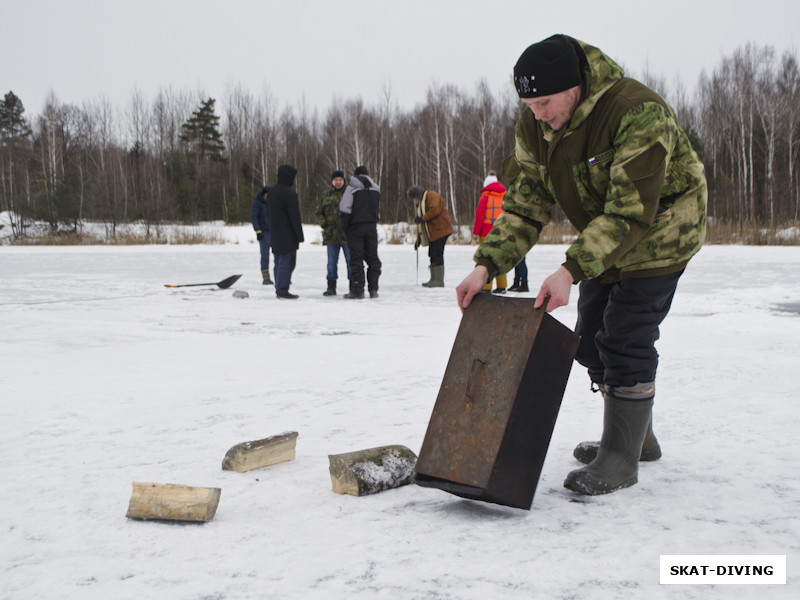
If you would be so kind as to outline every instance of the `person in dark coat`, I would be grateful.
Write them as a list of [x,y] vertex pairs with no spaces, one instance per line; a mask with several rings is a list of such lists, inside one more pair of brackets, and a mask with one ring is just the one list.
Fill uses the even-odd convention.
[[270,187],[265,185],[261,190],[257,192],[251,205],[250,216],[252,223],[260,249],[260,263],[262,275],[263,285],[272,285],[269,269],[271,244],[270,241],[270,230],[266,200]]
[[278,168],[276,185],[271,188],[267,196],[267,203],[270,226],[271,247],[275,258],[275,279],[276,295],[282,299],[295,299],[299,297],[289,292],[291,281],[291,276],[296,264],[296,254],[300,243],[304,241],[298,197],[293,187],[297,170],[293,166],[286,164]]

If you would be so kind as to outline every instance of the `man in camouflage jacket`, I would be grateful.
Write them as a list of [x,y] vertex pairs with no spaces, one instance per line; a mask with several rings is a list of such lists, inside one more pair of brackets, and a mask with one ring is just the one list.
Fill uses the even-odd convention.
[[503,166],[509,184],[501,216],[475,254],[476,268],[456,289],[462,311],[488,280],[511,270],[535,244],[543,226],[550,221],[552,208],[558,204],[579,233],[560,268],[543,282],[534,305],[541,306],[548,298],[547,311],[568,304],[571,285],[579,284],[577,333],[582,336],[576,359],[587,368],[594,388],[603,392],[605,403],[604,431],[600,443],[582,443],[575,449],[575,457],[588,465],[569,474],[564,485],[577,492],[591,495],[608,493],[638,482],[638,460],[656,460],[662,453],[652,430],[652,411],[658,355],[654,347],[660,325],[669,309],[679,278],[691,257],[701,248],[705,235],[707,190],[703,167],[671,107],[658,95],[640,83],[624,76],[623,70],[599,49],[564,35],[555,35],[526,49],[515,66],[514,79],[519,97],[528,107],[517,124],[514,154]]
[[344,171],[336,170],[331,175],[331,187],[325,191],[319,200],[316,210],[316,215],[322,230],[322,243],[327,246],[327,289],[322,295],[331,296],[336,295],[336,285],[338,278],[338,261],[340,250],[344,255],[347,268],[348,280],[350,279],[350,253],[346,241],[346,237],[341,225],[339,207],[345,188]]

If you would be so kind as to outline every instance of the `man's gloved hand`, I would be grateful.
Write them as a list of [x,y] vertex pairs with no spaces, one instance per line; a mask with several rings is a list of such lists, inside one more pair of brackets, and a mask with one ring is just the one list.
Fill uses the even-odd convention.
[[263,237],[263,233],[259,231],[260,232],[256,232],[256,235],[257,241],[261,241]]
[[423,223],[424,221],[421,216],[416,216],[414,220],[415,223],[420,224],[418,223]]

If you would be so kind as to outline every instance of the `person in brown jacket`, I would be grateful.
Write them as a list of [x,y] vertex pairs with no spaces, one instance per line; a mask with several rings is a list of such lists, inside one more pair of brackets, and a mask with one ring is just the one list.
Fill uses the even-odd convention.
[[450,216],[445,201],[441,195],[434,191],[425,189],[419,186],[411,186],[407,192],[407,197],[415,203],[415,221],[418,225],[418,238],[414,248],[427,245],[430,262],[430,281],[421,284],[425,287],[444,287],[444,249],[447,239],[453,232]]

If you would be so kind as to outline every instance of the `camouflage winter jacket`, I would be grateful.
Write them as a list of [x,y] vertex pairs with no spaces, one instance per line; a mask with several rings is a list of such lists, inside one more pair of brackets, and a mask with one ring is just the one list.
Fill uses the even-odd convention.
[[504,175],[510,183],[503,203],[504,211],[475,255],[475,261],[488,267],[490,278],[511,270],[538,240],[541,229],[550,219],[553,206],[557,203],[580,234],[567,251],[565,265],[576,282],[601,276],[609,282],[628,277],[649,277],[680,271],[699,249],[705,238],[707,188],[703,166],[678,123],[674,112],[662,98],[635,80],[624,77],[623,70],[598,49],[570,38],[575,45],[585,73],[585,87],[582,98],[568,123],[557,131],[538,121],[527,107],[517,125],[515,152],[504,164]]
[[319,223],[322,228],[322,238],[323,244],[342,244],[346,243],[346,237],[342,229],[339,212],[339,207],[344,191],[344,186],[339,190],[332,186],[320,197],[316,210],[316,215]]

